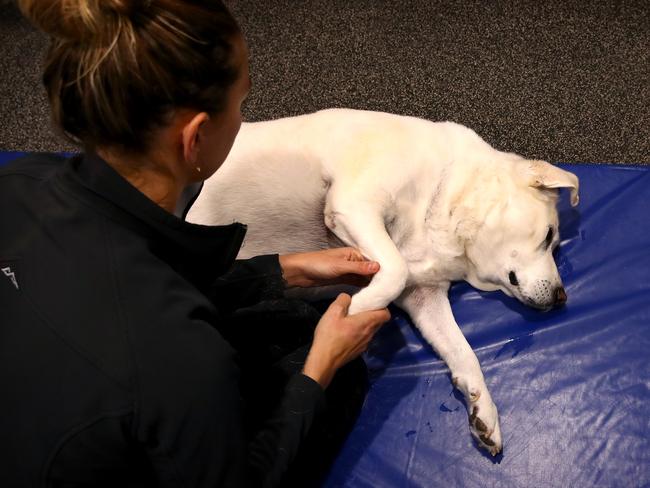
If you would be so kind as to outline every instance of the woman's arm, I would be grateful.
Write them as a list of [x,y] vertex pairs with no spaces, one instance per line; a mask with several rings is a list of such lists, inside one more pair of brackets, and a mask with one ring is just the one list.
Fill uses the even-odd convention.
[[151,329],[156,339],[140,337],[135,358],[138,373],[136,411],[133,423],[133,434],[145,450],[162,486],[276,486],[290,465],[320,411],[325,407],[323,391],[337,370],[364,350],[373,334],[390,317],[387,310],[367,312],[353,316],[346,315],[351,297],[342,294],[324,314],[314,333],[314,340],[302,373],[297,373],[288,381],[277,408],[269,413],[266,422],[248,443],[239,386],[240,372],[236,353],[217,331],[220,325],[200,320],[175,320],[174,311],[181,303],[173,302],[164,322]]
[[282,298],[286,285],[278,254],[253,257],[245,260],[237,260],[229,271],[217,279],[208,290],[207,295],[217,306],[221,313],[231,313],[238,309],[251,306],[262,301]]
[[208,293],[213,302],[217,305],[222,313],[229,313],[235,310],[253,305],[264,300],[283,298],[284,289],[288,287],[309,287],[333,284],[349,284],[359,286],[366,286],[370,279],[379,269],[379,264],[365,259],[357,249],[347,247],[303,253],[297,253],[278,256],[277,254],[260,256],[244,260],[237,260],[229,271],[215,281]]
[[336,284],[347,284],[359,286],[366,286],[371,278],[379,269],[379,263],[372,261],[367,261],[357,249],[350,247],[343,247],[311,252],[281,255],[279,259],[285,281],[289,287],[309,287]]

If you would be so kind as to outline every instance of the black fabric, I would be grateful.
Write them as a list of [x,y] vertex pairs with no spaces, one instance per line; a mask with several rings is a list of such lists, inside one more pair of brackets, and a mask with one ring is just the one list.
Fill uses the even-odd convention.
[[[66,160],[50,155],[32,155],[0,170],[0,266],[8,279],[0,280],[0,392],[0,486],[274,486],[282,477],[326,402],[320,385],[293,369],[278,384],[279,395],[267,402],[266,417],[247,430],[248,404],[242,400],[254,389],[254,371],[262,362],[246,363],[247,344],[225,340],[245,314],[258,328],[282,326],[282,314],[267,310],[262,315],[276,322],[260,323],[261,316],[236,310],[260,300],[278,300],[282,295],[282,277],[277,256],[264,256],[245,262],[234,262],[246,228],[239,223],[216,228],[189,224],[164,211],[130,185],[97,156],[84,156]],[[240,375],[249,383],[240,391]],[[311,315],[311,328],[318,316]]]
[[[264,424],[267,415],[281,400],[282,387],[292,376],[301,371],[307,356],[315,327],[328,303],[322,302],[313,306],[299,300],[277,299],[262,302],[254,306],[237,310],[227,321],[228,329],[223,331],[224,335],[239,352],[239,360],[242,366],[242,390],[247,402],[246,415],[249,420],[247,434],[252,439]],[[278,480],[283,488],[304,488],[320,486],[335,457],[355,422],[363,404],[368,386],[368,372],[364,361],[360,357],[339,370],[326,391],[327,408],[316,420],[295,458],[288,471]]]

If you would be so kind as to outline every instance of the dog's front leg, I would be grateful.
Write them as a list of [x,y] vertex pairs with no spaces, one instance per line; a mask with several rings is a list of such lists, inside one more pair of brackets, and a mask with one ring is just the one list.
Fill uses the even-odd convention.
[[447,288],[435,288],[415,287],[406,289],[396,302],[401,307],[408,312],[411,318],[423,335],[450,369],[453,385],[461,391],[465,398],[468,411],[470,428],[471,433],[480,445],[494,455],[503,450],[497,410],[492,400],[477,358],[454,319],[447,295]]
[[350,314],[383,308],[397,298],[403,291],[408,278],[408,269],[407,264],[387,232],[380,210],[377,206],[368,205],[361,202],[338,197],[330,199],[325,210],[325,222],[328,228],[345,244],[356,247],[368,258],[379,262],[381,268],[373,278],[370,284],[354,295],[349,310]]

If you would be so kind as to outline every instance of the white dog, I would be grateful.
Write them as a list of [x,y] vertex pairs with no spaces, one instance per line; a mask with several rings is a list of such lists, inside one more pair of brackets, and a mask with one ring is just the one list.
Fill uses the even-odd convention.
[[225,164],[206,184],[188,216],[190,221],[206,224],[225,224],[238,221],[248,224],[248,234],[239,257],[273,253],[290,253],[344,245],[357,247],[368,258],[379,261],[381,268],[368,285],[353,296],[350,313],[385,307],[391,300],[407,311],[417,327],[449,367],[453,383],[466,397],[471,433],[482,447],[495,455],[503,449],[498,416],[477,359],[455,321],[447,297],[450,281],[465,280],[482,291],[500,290],[535,308],[548,309],[567,300],[552,254],[559,241],[556,187],[570,187],[572,206],[578,203],[578,177],[541,161],[530,161],[514,154],[497,151],[470,129],[451,122],[435,123],[416,118],[374,112],[334,109],[312,114],[266,122],[244,124]]

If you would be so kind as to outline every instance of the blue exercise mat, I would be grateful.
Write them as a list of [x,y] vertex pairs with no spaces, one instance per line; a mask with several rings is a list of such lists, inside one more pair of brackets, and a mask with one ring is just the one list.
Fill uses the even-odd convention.
[[503,454],[493,458],[476,447],[468,430],[466,409],[460,395],[452,389],[447,369],[401,311],[394,310],[394,319],[382,328],[366,357],[372,374],[371,387],[361,414],[324,485],[328,487],[594,487],[638,487],[650,485],[650,214],[650,168],[612,165],[560,165],[581,178],[581,203],[575,210],[569,206],[567,194],[563,194],[559,206],[562,242],[556,258],[569,298],[566,308],[546,313],[531,310],[499,292],[481,293],[464,283],[453,286],[450,296],[455,316],[480,361],[493,398],[499,410],[504,447]]
[[0,166],[1,166],[12,160],[17,158],[25,154],[24,152],[1,151],[0,151]]
[[[456,319],[479,358],[493,398],[499,409],[505,451],[495,459],[477,448],[468,431],[466,410],[460,395],[452,389],[447,369],[400,310],[393,309],[394,318],[380,330],[366,357],[373,379],[362,413],[323,485],[327,487],[568,487],[650,487],[650,218],[647,205],[650,200],[650,167],[602,165],[560,165],[580,176],[582,202],[573,210],[564,191],[559,205],[562,242],[556,257],[569,299],[566,308],[546,313],[531,310],[500,293],[479,293],[464,283],[453,286],[450,296]],[[0,164],[20,154],[0,153]]]

